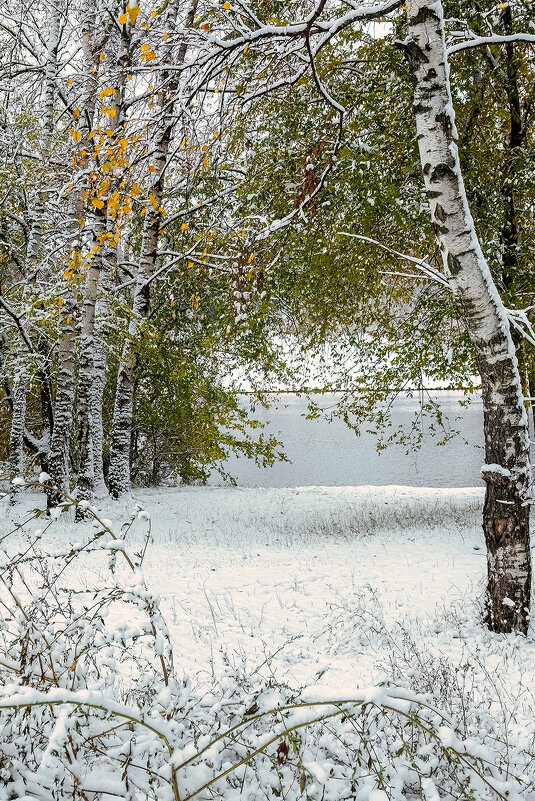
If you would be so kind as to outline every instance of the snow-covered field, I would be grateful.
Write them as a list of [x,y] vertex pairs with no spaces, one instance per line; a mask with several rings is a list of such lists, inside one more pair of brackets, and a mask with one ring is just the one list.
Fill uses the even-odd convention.
[[[146,585],[161,596],[161,609],[168,624],[179,674],[189,678],[200,697],[224,685],[229,674],[245,684],[275,684],[297,689],[314,686],[317,692],[330,693],[389,682],[425,695],[443,710],[452,714],[462,733],[497,747],[503,760],[532,783],[535,733],[535,639],[490,634],[480,622],[486,556],[480,524],[481,489],[415,489],[404,487],[194,488],[137,491],[131,500],[99,504],[117,538],[136,501],[150,514],[152,539],[142,564]],[[63,583],[90,589],[103,580],[110,548],[101,553],[82,555],[62,576]],[[92,523],[75,524],[66,512],[45,531],[41,547],[50,553],[85,540]],[[14,507],[5,506],[4,530],[43,497],[26,493]],[[125,542],[133,553],[141,547],[148,522],[143,512],[130,529]],[[111,604],[109,624],[136,624],[136,612],[129,606]],[[529,789],[525,798],[535,798]]]

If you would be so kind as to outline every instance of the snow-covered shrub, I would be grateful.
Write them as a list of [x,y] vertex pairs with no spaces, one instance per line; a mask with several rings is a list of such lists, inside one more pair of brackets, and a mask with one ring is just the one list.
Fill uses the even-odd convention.
[[[197,799],[281,799],[383,801],[422,798],[426,801],[460,798],[470,801],[526,798],[523,784],[500,773],[495,766],[495,755],[472,739],[462,739],[452,719],[416,693],[392,686],[331,692],[311,686],[298,693],[272,679],[267,687],[253,677],[240,677],[231,669],[216,682],[209,696],[197,693],[189,680],[180,675],[180,655],[174,654],[158,598],[144,583],[143,562],[150,537],[150,518],[139,506],[117,536],[94,508],[67,497],[40,529],[33,526],[45,514],[38,509],[3,539],[0,572],[0,602],[4,611],[0,626],[0,799],[108,801],[112,799],[174,801]],[[86,537],[66,551],[54,549],[53,522],[81,503],[94,520],[94,530],[83,524]],[[137,516],[147,521],[147,537],[136,553],[129,546],[129,532]],[[88,578],[87,565],[97,566],[98,582]]]

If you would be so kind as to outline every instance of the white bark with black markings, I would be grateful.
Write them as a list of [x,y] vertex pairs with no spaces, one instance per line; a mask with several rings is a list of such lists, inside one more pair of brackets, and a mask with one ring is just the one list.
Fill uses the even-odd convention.
[[530,471],[528,430],[515,351],[504,307],[493,280],[479,241],[469,207],[459,164],[454,114],[450,91],[441,1],[410,0],[408,4],[408,36],[404,46],[414,84],[414,109],[422,168],[435,232],[442,254],[445,275],[460,308],[474,349],[482,385],[486,464],[500,466],[497,470],[487,469],[482,473],[486,483],[483,523],[488,553],[487,621],[491,630],[526,632],[529,624],[531,573],[529,538]]
[[[69,491],[70,466],[69,451],[75,394],[75,352],[76,348],[75,327],[76,302],[71,291],[64,296],[59,323],[58,352],[57,385],[54,406],[54,424],[48,457],[48,471],[52,477],[54,486],[65,493]],[[62,496],[57,493],[48,492],[48,506],[56,506],[61,502]]]
[[[112,175],[106,193],[101,198],[104,202],[103,209],[93,208],[88,216],[85,233],[89,240],[89,249],[97,247],[86,267],[86,276],[81,314],[81,332],[79,350],[79,365],[77,419],[79,460],[77,479],[78,497],[89,501],[96,489],[101,496],[106,492],[103,469],[103,438],[102,405],[106,375],[106,354],[101,321],[97,320],[97,314],[103,315],[107,303],[103,295],[107,287],[107,277],[116,260],[115,250],[107,244],[107,237],[113,236],[113,221],[108,217],[106,200],[119,184],[119,177]],[[113,36],[117,37],[113,14],[103,22],[95,0],[83,37],[85,56],[89,75],[98,76],[103,40],[110,41]],[[122,33],[115,50],[110,48],[112,63],[108,82],[115,92],[108,102],[114,109],[114,114],[107,122],[110,137],[116,134],[124,122],[124,102],[126,75],[126,66],[122,52],[128,49],[128,41],[123,41]],[[83,116],[86,120],[87,133],[98,126],[98,115],[95,105],[95,99],[98,83],[95,77],[88,79],[86,90],[86,106]],[[94,172],[98,174],[99,163],[97,158]],[[91,92],[91,80],[95,86]]]
[[12,415],[9,442],[9,473],[11,478],[23,475],[25,467],[24,441],[27,391],[27,386],[29,378],[27,371],[25,367],[21,367],[20,371],[16,378],[12,393]]
[[[138,340],[143,322],[148,316],[150,304],[150,282],[155,270],[162,217],[161,212],[166,168],[172,134],[176,122],[175,102],[180,80],[180,72],[162,69],[159,78],[161,87],[160,98],[161,116],[156,125],[152,152],[153,178],[149,187],[149,199],[146,208],[140,254],[136,279],[132,312],[127,339],[124,346],[118,374],[113,417],[113,434],[110,467],[108,478],[110,492],[115,498],[127,492],[130,485],[130,457],[136,372],[139,359],[139,347]],[[173,1],[167,8],[167,25],[171,31],[176,23],[179,3]],[[197,6],[197,0],[193,0],[186,19],[185,28],[192,27]],[[186,55],[185,39],[178,53],[177,64],[183,63]],[[171,65],[174,58],[170,47],[164,60]]]

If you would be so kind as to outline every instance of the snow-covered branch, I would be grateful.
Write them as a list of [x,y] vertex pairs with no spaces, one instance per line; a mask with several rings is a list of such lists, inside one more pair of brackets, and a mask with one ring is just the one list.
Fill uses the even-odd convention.
[[[447,279],[427,261],[405,254],[399,252],[372,238],[348,232],[338,231],[340,235],[351,237],[377,246],[389,253],[416,266],[421,272],[422,276],[433,280],[445,287],[451,289]],[[407,277],[419,277],[417,276],[407,275]]]
[[448,46],[447,51],[449,57],[458,52],[476,47],[514,43],[535,44],[535,35],[526,33],[516,33],[518,34],[505,35],[477,36],[455,44]]

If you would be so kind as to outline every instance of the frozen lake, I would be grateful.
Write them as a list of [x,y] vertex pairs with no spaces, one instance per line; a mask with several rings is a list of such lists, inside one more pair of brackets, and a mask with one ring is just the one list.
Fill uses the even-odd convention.
[[[329,422],[324,419],[307,420],[304,416],[307,411],[306,399],[288,393],[274,397],[273,405],[268,409],[256,406],[255,417],[268,424],[264,431],[274,433],[283,442],[286,455],[292,461],[277,463],[269,468],[258,468],[251,459],[231,457],[225,465],[240,486],[261,487],[311,486],[405,485],[419,487],[458,487],[481,486],[480,469],[483,462],[482,405],[477,398],[466,408],[459,406],[462,392],[433,392],[446,418],[444,427],[460,431],[459,435],[444,445],[438,445],[429,430],[429,421],[424,425],[422,445],[419,451],[407,452],[407,447],[395,443],[379,453],[376,448],[377,437],[365,432],[359,438],[339,418]],[[399,398],[394,405],[392,417],[393,429],[403,424],[408,430],[418,409],[418,398]],[[337,399],[335,395],[325,395],[318,400],[322,408],[331,408]],[[213,475],[209,484],[223,484],[218,475]]]

